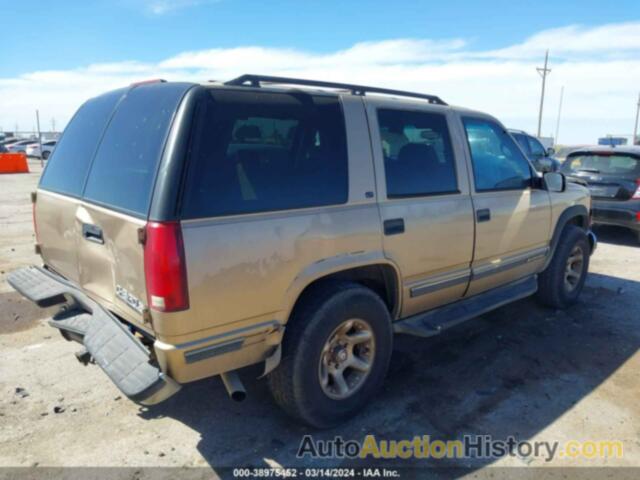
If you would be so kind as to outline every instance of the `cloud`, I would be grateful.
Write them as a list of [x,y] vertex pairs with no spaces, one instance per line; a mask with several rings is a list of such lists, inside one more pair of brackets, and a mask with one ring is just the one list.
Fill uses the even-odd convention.
[[154,15],[163,15],[173,11],[184,9],[186,8],[199,6],[205,4],[215,3],[221,0],[130,0],[133,6],[138,7],[142,7],[143,10]]
[[522,43],[494,51],[486,52],[484,56],[506,58],[525,58],[532,55],[538,54],[546,49],[551,49],[555,55],[564,57],[587,56],[593,57],[603,54],[607,56],[619,56],[628,53],[636,54],[640,44],[640,22],[625,22],[627,23],[609,24],[587,29],[577,25],[572,25],[543,31],[528,38]]
[[540,32],[517,44],[489,51],[479,51],[465,38],[442,40],[418,39],[396,39],[360,42],[342,50],[320,53],[292,48],[270,48],[258,46],[245,46],[189,51],[152,63],[133,61],[94,64],[70,70],[35,71],[11,78],[0,78],[0,126],[10,129],[17,123],[24,128],[31,128],[36,107],[44,120],[55,116],[57,125],[63,125],[83,101],[102,92],[148,78],[191,81],[226,80],[244,73],[259,73],[365,84],[437,94],[450,103],[484,111],[495,115],[509,126],[534,131],[536,125],[541,81],[535,69],[541,64],[545,50],[549,49],[552,72],[548,78],[543,129],[543,135],[550,135],[555,129],[560,87],[566,86],[559,140],[565,143],[591,143],[604,134],[631,134],[640,80],[640,22],[628,22],[588,28],[574,25]]

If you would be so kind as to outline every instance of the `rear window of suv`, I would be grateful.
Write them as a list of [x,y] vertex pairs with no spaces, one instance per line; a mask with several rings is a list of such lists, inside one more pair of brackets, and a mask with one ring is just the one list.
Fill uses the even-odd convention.
[[174,114],[186,89],[186,84],[179,83],[141,85],[130,91],[117,109],[105,133],[92,165],[83,196],[88,200],[138,216],[145,216],[148,212],[155,175],[167,134]]
[[122,89],[99,96],[90,100],[81,106],[66,128],[62,137],[48,161],[47,165],[40,182],[40,187],[52,191],[77,197],[81,196],[84,183],[89,166],[97,147],[99,140],[117,103],[126,90]]
[[225,90],[215,90],[201,103],[192,138],[191,153],[182,209],[183,218],[197,218],[303,208],[346,203],[348,194],[348,176],[347,147],[344,118],[338,97],[317,95]]
[[636,176],[640,175],[640,163],[638,158],[631,155],[619,154],[597,153],[577,153],[568,156],[562,168],[563,173],[569,173],[580,172],[611,175],[629,175]]
[[138,86],[131,89],[123,89],[108,93],[88,101],[75,114],[53,152],[41,179],[40,188],[76,197],[139,217],[145,217],[148,213],[152,191],[158,165],[173,116],[184,94],[192,84],[182,83],[159,83]]

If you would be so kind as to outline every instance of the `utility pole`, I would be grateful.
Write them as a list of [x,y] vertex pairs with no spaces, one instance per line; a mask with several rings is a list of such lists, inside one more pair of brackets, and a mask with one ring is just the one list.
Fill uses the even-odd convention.
[[41,163],[41,167],[44,167],[43,160],[43,159],[42,138],[40,128],[39,112],[36,108],[36,118],[37,128],[38,138],[39,148]]
[[640,93],[638,97],[638,98],[636,114],[635,123],[633,133],[632,141],[632,145],[640,144],[640,140],[638,138],[638,126],[640,114]]
[[554,144],[558,144],[559,129],[561,114],[563,99],[564,90],[564,86],[562,86],[561,89],[559,104],[558,111],[556,127],[555,133]]
[[546,80],[547,75],[552,71],[547,68],[549,51],[547,50],[545,54],[544,68],[536,67],[537,72],[541,75],[542,79],[542,87],[539,112],[538,123],[537,136],[540,137],[541,135],[542,117],[545,92]]

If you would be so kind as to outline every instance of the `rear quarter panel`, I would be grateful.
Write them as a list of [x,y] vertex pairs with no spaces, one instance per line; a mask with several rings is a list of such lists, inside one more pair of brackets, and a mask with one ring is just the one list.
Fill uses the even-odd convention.
[[182,227],[186,256],[190,306],[188,311],[166,314],[153,312],[154,329],[160,340],[175,343],[189,341],[224,331],[273,320],[284,324],[299,294],[313,280],[332,272],[363,264],[384,262],[380,218],[375,196],[375,183],[368,130],[362,99],[346,95],[342,100],[347,133],[349,188],[348,202],[343,205],[182,221]]

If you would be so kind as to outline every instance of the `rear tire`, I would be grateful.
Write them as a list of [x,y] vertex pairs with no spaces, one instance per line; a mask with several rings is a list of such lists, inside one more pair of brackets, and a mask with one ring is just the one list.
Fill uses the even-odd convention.
[[50,152],[48,151],[44,151],[42,157],[45,161],[46,160],[49,158],[50,154]]
[[332,282],[313,286],[306,292],[289,320],[283,342],[282,362],[268,377],[269,386],[275,400],[288,414],[315,428],[327,428],[345,421],[357,414],[381,386],[387,371],[392,350],[393,336],[390,315],[384,302],[371,290],[355,283],[345,282]]
[[537,298],[543,304],[553,308],[564,309],[576,302],[582,290],[588,272],[590,251],[590,245],[586,233],[576,225],[567,225],[564,229],[552,259],[546,270],[539,275]]

